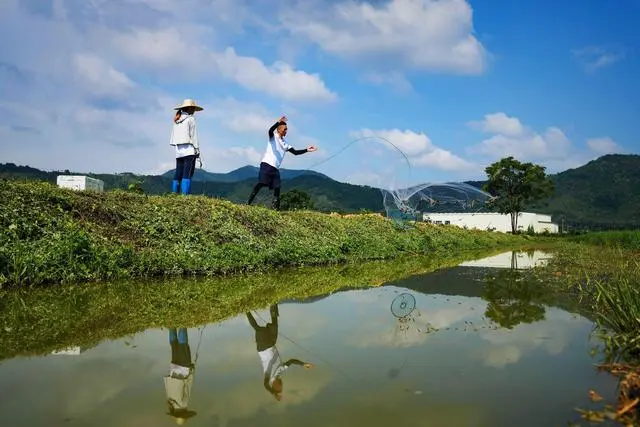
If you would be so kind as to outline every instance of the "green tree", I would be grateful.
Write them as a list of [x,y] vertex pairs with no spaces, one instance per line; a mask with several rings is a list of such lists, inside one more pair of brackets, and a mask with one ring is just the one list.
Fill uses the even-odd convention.
[[484,184],[483,189],[496,197],[491,203],[492,207],[496,208],[501,214],[511,214],[511,225],[513,234],[518,232],[518,216],[528,204],[549,197],[554,191],[553,181],[548,177],[545,171],[545,167],[531,163],[522,163],[512,157],[507,157],[488,166],[485,170],[488,176],[488,181]]
[[310,197],[305,191],[294,189],[289,191],[282,194],[281,199],[281,210],[285,210],[289,211],[294,210],[309,210],[313,209],[314,205]]

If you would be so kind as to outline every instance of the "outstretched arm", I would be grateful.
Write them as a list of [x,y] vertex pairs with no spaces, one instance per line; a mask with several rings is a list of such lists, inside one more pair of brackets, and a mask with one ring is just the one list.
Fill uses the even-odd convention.
[[259,326],[256,321],[252,314],[249,312],[247,312],[246,315],[249,322],[253,329],[258,330],[259,328]]
[[289,152],[295,155],[300,155],[305,153],[310,152],[316,151],[317,148],[314,146],[310,146],[305,149],[297,150],[292,147],[287,150]]
[[284,363],[285,366],[296,365],[304,366],[305,368],[309,368],[313,367],[313,364],[301,361],[297,359],[290,359]]

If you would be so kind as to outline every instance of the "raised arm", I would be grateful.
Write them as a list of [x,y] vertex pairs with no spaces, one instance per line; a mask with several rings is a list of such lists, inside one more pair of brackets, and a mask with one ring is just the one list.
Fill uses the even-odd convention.
[[278,126],[279,126],[282,124],[286,124],[287,119],[286,116],[282,116],[280,119],[269,128],[268,133],[269,139],[273,138],[274,133]]

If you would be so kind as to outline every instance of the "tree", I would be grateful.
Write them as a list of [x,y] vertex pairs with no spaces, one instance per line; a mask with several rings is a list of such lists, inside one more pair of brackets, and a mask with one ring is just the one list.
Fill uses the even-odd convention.
[[310,197],[306,192],[295,189],[289,191],[282,194],[281,199],[281,210],[309,210],[313,209],[314,205]]
[[511,214],[511,225],[513,234],[518,231],[518,214],[523,211],[524,207],[533,202],[549,197],[554,192],[554,185],[551,179],[546,175],[545,167],[531,163],[522,163],[512,157],[507,157],[488,166],[485,170],[488,176],[488,181],[483,185],[483,190],[488,192],[496,198],[491,201],[491,206],[495,207],[501,214]]

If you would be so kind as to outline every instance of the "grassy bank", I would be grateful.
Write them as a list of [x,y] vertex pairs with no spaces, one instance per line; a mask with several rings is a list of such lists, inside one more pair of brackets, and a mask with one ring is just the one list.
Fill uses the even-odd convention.
[[[634,250],[624,249],[629,233],[593,233],[601,236],[581,240],[591,245],[572,243],[562,245],[556,252],[555,256],[547,266],[537,272],[538,278],[557,293],[570,296],[585,309],[590,311],[589,318],[594,320],[596,327],[595,332],[602,340],[604,346],[601,363],[597,368],[619,378],[619,390],[616,404],[603,401],[601,410],[591,411],[581,411],[583,418],[592,422],[616,421],[620,425],[638,425],[640,421],[640,341],[640,254]],[[591,400],[600,399],[596,393],[591,393]],[[616,240],[615,236],[620,236],[623,240]]]
[[132,280],[117,282],[87,284],[83,286],[63,285],[26,289],[0,290],[0,360],[21,355],[45,354],[57,349],[73,346],[91,347],[106,339],[114,339],[155,327],[191,327],[223,320],[229,317],[287,299],[298,299],[330,293],[340,289],[369,287],[454,265],[466,260],[493,255],[497,252],[484,251],[459,254],[441,254],[436,257],[402,257],[390,262],[379,261],[326,267],[307,267],[223,278],[174,279],[158,281],[146,281]]
[[631,230],[627,231],[611,231],[595,232],[569,237],[571,241],[593,245],[626,249],[636,251],[640,251],[640,230]]
[[0,229],[6,230],[0,236],[0,285],[21,285],[109,280],[122,278],[191,275],[215,275],[235,272],[264,270],[270,267],[314,265],[343,262],[394,258],[405,254],[434,254],[476,249],[525,244],[528,237],[424,224],[404,229],[390,221],[375,215],[362,215],[343,217],[311,212],[278,212],[258,207],[251,207],[200,196],[148,196],[119,191],[102,193],[78,192],[57,188],[49,183],[2,180],[0,184]]
[[552,284],[562,292],[572,294],[592,311],[600,332],[612,354],[617,357],[640,357],[640,255],[636,252],[623,249],[613,243],[607,247],[594,248],[583,244],[571,244],[563,245],[545,270],[547,275],[544,280]]

